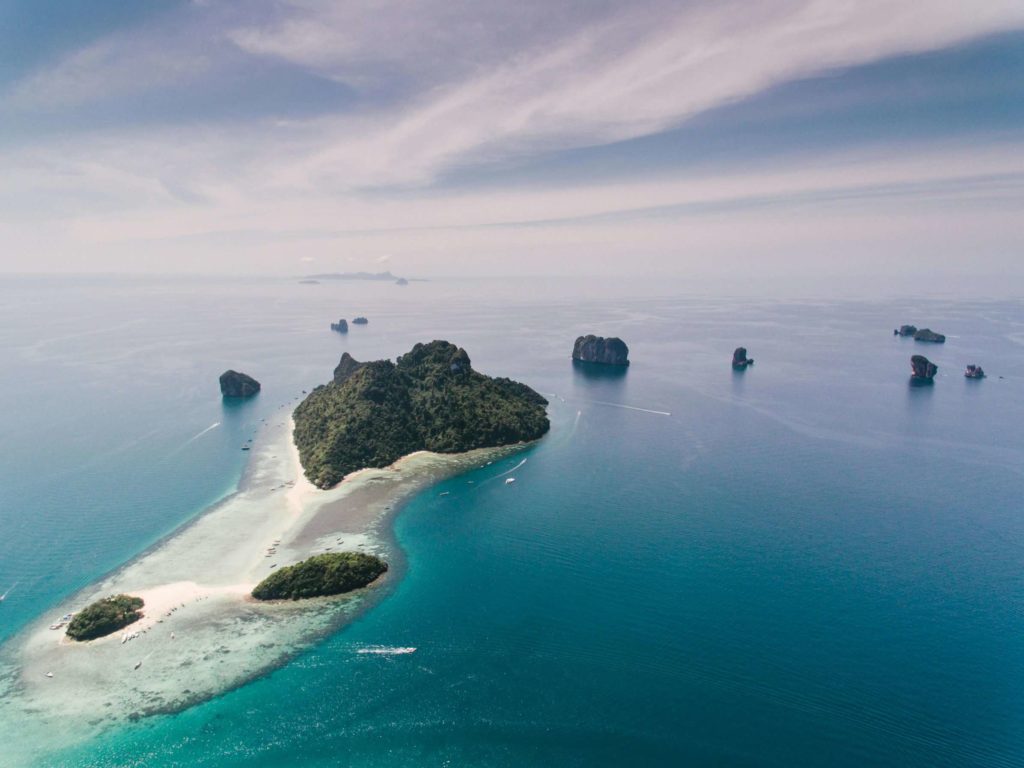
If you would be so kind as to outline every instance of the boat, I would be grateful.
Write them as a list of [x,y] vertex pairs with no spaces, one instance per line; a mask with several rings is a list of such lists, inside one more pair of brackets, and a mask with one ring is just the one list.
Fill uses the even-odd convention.
[[514,477],[512,478],[508,478],[504,481],[506,485],[512,484],[516,481]]
[[136,670],[137,670],[141,667],[142,663],[142,662],[140,659],[135,665],[133,669]]
[[375,646],[373,647],[361,648],[357,650],[357,654],[372,655],[406,655],[414,653],[417,649],[414,647],[393,647]]
[[121,637],[121,645],[125,644],[128,638],[128,633],[124,632]]
[[45,672],[45,677],[49,678],[53,678],[53,676],[54,676],[52,672],[47,672],[46,674]]
[[444,491],[439,494],[439,496],[444,497],[450,495],[450,491]]

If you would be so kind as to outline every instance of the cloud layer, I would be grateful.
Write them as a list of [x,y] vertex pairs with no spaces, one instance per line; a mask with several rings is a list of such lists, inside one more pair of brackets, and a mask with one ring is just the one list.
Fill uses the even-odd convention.
[[[881,199],[935,209],[961,179],[973,180],[960,194],[984,210],[979,183],[999,201],[1018,194],[1020,135],[996,135],[979,125],[983,143],[904,140],[870,148],[836,146],[795,158],[762,158],[756,171],[723,166],[694,171],[632,172],[626,167],[598,185],[561,180],[556,170],[524,184],[514,172],[521,164],[673,131],[687,122],[801,79],[828,77],[862,65],[944,49],[1024,26],[1024,6],[1016,0],[989,0],[982,7],[944,2],[773,0],[764,3],[718,2],[471,2],[388,0],[365,5],[302,0],[237,4],[208,0],[178,7],[61,52],[7,85],[0,114],[11,130],[0,133],[0,229],[12,244],[0,268],[24,269],[41,258],[58,269],[72,249],[102,265],[129,268],[122,253],[137,242],[160,243],[161,258],[144,268],[175,268],[174,245],[186,238],[203,251],[218,252],[225,270],[260,237],[303,242],[319,257],[333,238],[358,238],[369,262],[388,256],[413,257],[414,232],[431,232],[425,268],[455,266],[443,252],[459,253],[471,229],[473,247],[485,249],[492,229],[533,228],[521,242],[558,241],[557,226],[621,252],[637,217],[684,216],[691,231],[706,227],[705,249],[739,247],[711,217],[727,210],[765,225],[774,200],[779,223],[794,206],[843,204],[874,212],[869,218],[883,232]],[[488,187],[456,189],[447,180],[486,168]],[[297,256],[276,262],[269,247],[263,269],[295,270]],[[664,236],[651,253],[669,253],[672,236]],[[499,262],[508,255],[505,245],[489,248]],[[660,221],[646,225],[663,232],[679,227]]]

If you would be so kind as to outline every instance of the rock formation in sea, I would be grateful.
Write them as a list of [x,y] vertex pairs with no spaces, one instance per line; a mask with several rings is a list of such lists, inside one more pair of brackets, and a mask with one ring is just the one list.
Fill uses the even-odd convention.
[[944,343],[946,338],[944,335],[933,331],[927,328],[923,328],[916,331],[913,335],[914,340],[917,341],[937,343]]
[[348,324],[345,319],[341,319],[336,323],[331,323],[330,326],[331,330],[336,332],[343,333],[348,333]]
[[593,335],[579,336],[575,342],[571,359],[578,361],[608,365],[629,366],[628,347],[622,340],[616,337],[605,338]]
[[401,286],[406,286],[408,285],[408,281],[407,279],[403,277],[399,277],[395,282],[396,285]]
[[394,362],[388,360],[360,363],[346,353],[336,369],[334,381],[313,390],[296,409],[294,437],[306,476],[321,489],[333,486],[350,473],[363,468],[388,466],[404,455],[423,450],[445,453],[458,453],[478,448],[503,446],[538,439],[550,429],[545,409],[547,401],[528,386],[505,378],[491,378],[473,370],[467,352],[447,341],[418,344]]
[[912,373],[911,379],[917,382],[931,382],[937,372],[937,366],[922,355],[912,355],[911,360]]
[[221,375],[219,380],[222,396],[230,398],[244,398],[252,396],[260,391],[261,387],[260,383],[249,375],[232,370],[228,370]]
[[902,337],[912,337],[918,330],[916,326],[910,325],[901,325],[898,329],[894,329],[893,334]]
[[365,367],[366,363],[357,362],[348,352],[344,352],[334,371],[333,382],[336,384],[342,384],[355,373]]
[[732,368],[739,370],[744,370],[748,366],[754,363],[753,359],[747,357],[747,351],[745,347],[739,347],[734,350],[732,361]]
[[970,364],[966,366],[965,377],[971,379],[981,379],[986,377],[986,374],[980,365]]
[[352,323],[356,325],[364,325],[368,324],[368,318],[361,316],[353,318]]

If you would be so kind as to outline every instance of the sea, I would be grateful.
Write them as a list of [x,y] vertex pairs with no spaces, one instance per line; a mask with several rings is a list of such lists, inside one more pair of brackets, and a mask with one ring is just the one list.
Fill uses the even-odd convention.
[[[297,278],[93,277],[0,278],[0,594],[0,642],[16,642],[20,630],[78,590],[143,552],[236,489],[249,455],[240,449],[265,417],[329,378],[343,351],[360,360],[394,358],[421,340],[446,339],[466,348],[477,371],[523,381],[548,397],[552,429],[544,439],[514,456],[442,482],[411,499],[395,518],[394,535],[405,565],[382,599],[355,620],[257,680],[179,713],[144,717],[56,751],[45,744],[15,745],[39,766],[318,766],[1024,766],[1024,301],[1012,298],[893,295],[878,299],[715,292],[667,282],[448,278],[412,283],[323,281],[304,285]],[[622,337],[631,348],[629,369],[580,368],[569,359],[575,337],[587,333]],[[228,367],[251,374],[264,385],[258,397],[239,405],[222,402],[216,378]],[[909,358],[925,353],[939,368],[931,386],[911,386]],[[945,345],[925,344],[892,335],[905,322],[946,333]],[[741,373],[729,366],[734,347],[743,345],[756,364]],[[329,331],[331,321],[369,317],[344,335]],[[983,364],[989,378],[965,380],[967,363]],[[414,653],[357,653],[368,647],[416,649]]]

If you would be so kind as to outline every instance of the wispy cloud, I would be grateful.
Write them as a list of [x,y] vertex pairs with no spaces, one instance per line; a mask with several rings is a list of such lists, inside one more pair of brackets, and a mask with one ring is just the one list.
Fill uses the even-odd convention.
[[[819,151],[792,165],[764,161],[757,171],[717,168],[654,179],[622,169],[619,177],[600,184],[566,183],[553,175],[542,184],[459,192],[446,188],[442,179],[453,170],[482,165],[499,168],[532,157],[654,135],[779,85],[897,56],[951,47],[988,34],[1024,27],[1024,5],[1017,0],[989,0],[981,6],[930,0],[909,4],[886,0],[792,0],[611,3],[603,0],[529,0],[515,5],[495,0],[382,0],[368,4],[299,0],[238,4],[207,0],[135,29],[115,31],[35,69],[5,92],[0,117],[43,111],[67,115],[68,130],[23,139],[0,150],[0,225],[24,235],[23,222],[53,227],[55,238],[94,247],[251,233],[274,237],[376,237],[385,232],[461,232],[597,220],[665,209],[685,211],[738,209],[754,200],[851,200],[871,189],[909,197],[920,184],[944,185],[957,178],[987,179],[1019,171],[1017,136],[980,150],[962,142],[951,148],[881,146],[863,154]],[[257,71],[262,75],[276,67],[347,85],[354,95],[344,106],[312,118],[291,108],[301,94],[283,91],[266,112],[246,119],[211,117],[211,84],[230,72]],[[193,95],[178,114],[145,125],[125,124],[75,131],[76,110],[109,103],[131,116],[134,103],[173,90]],[[370,247],[370,262],[403,255],[406,240]]]

